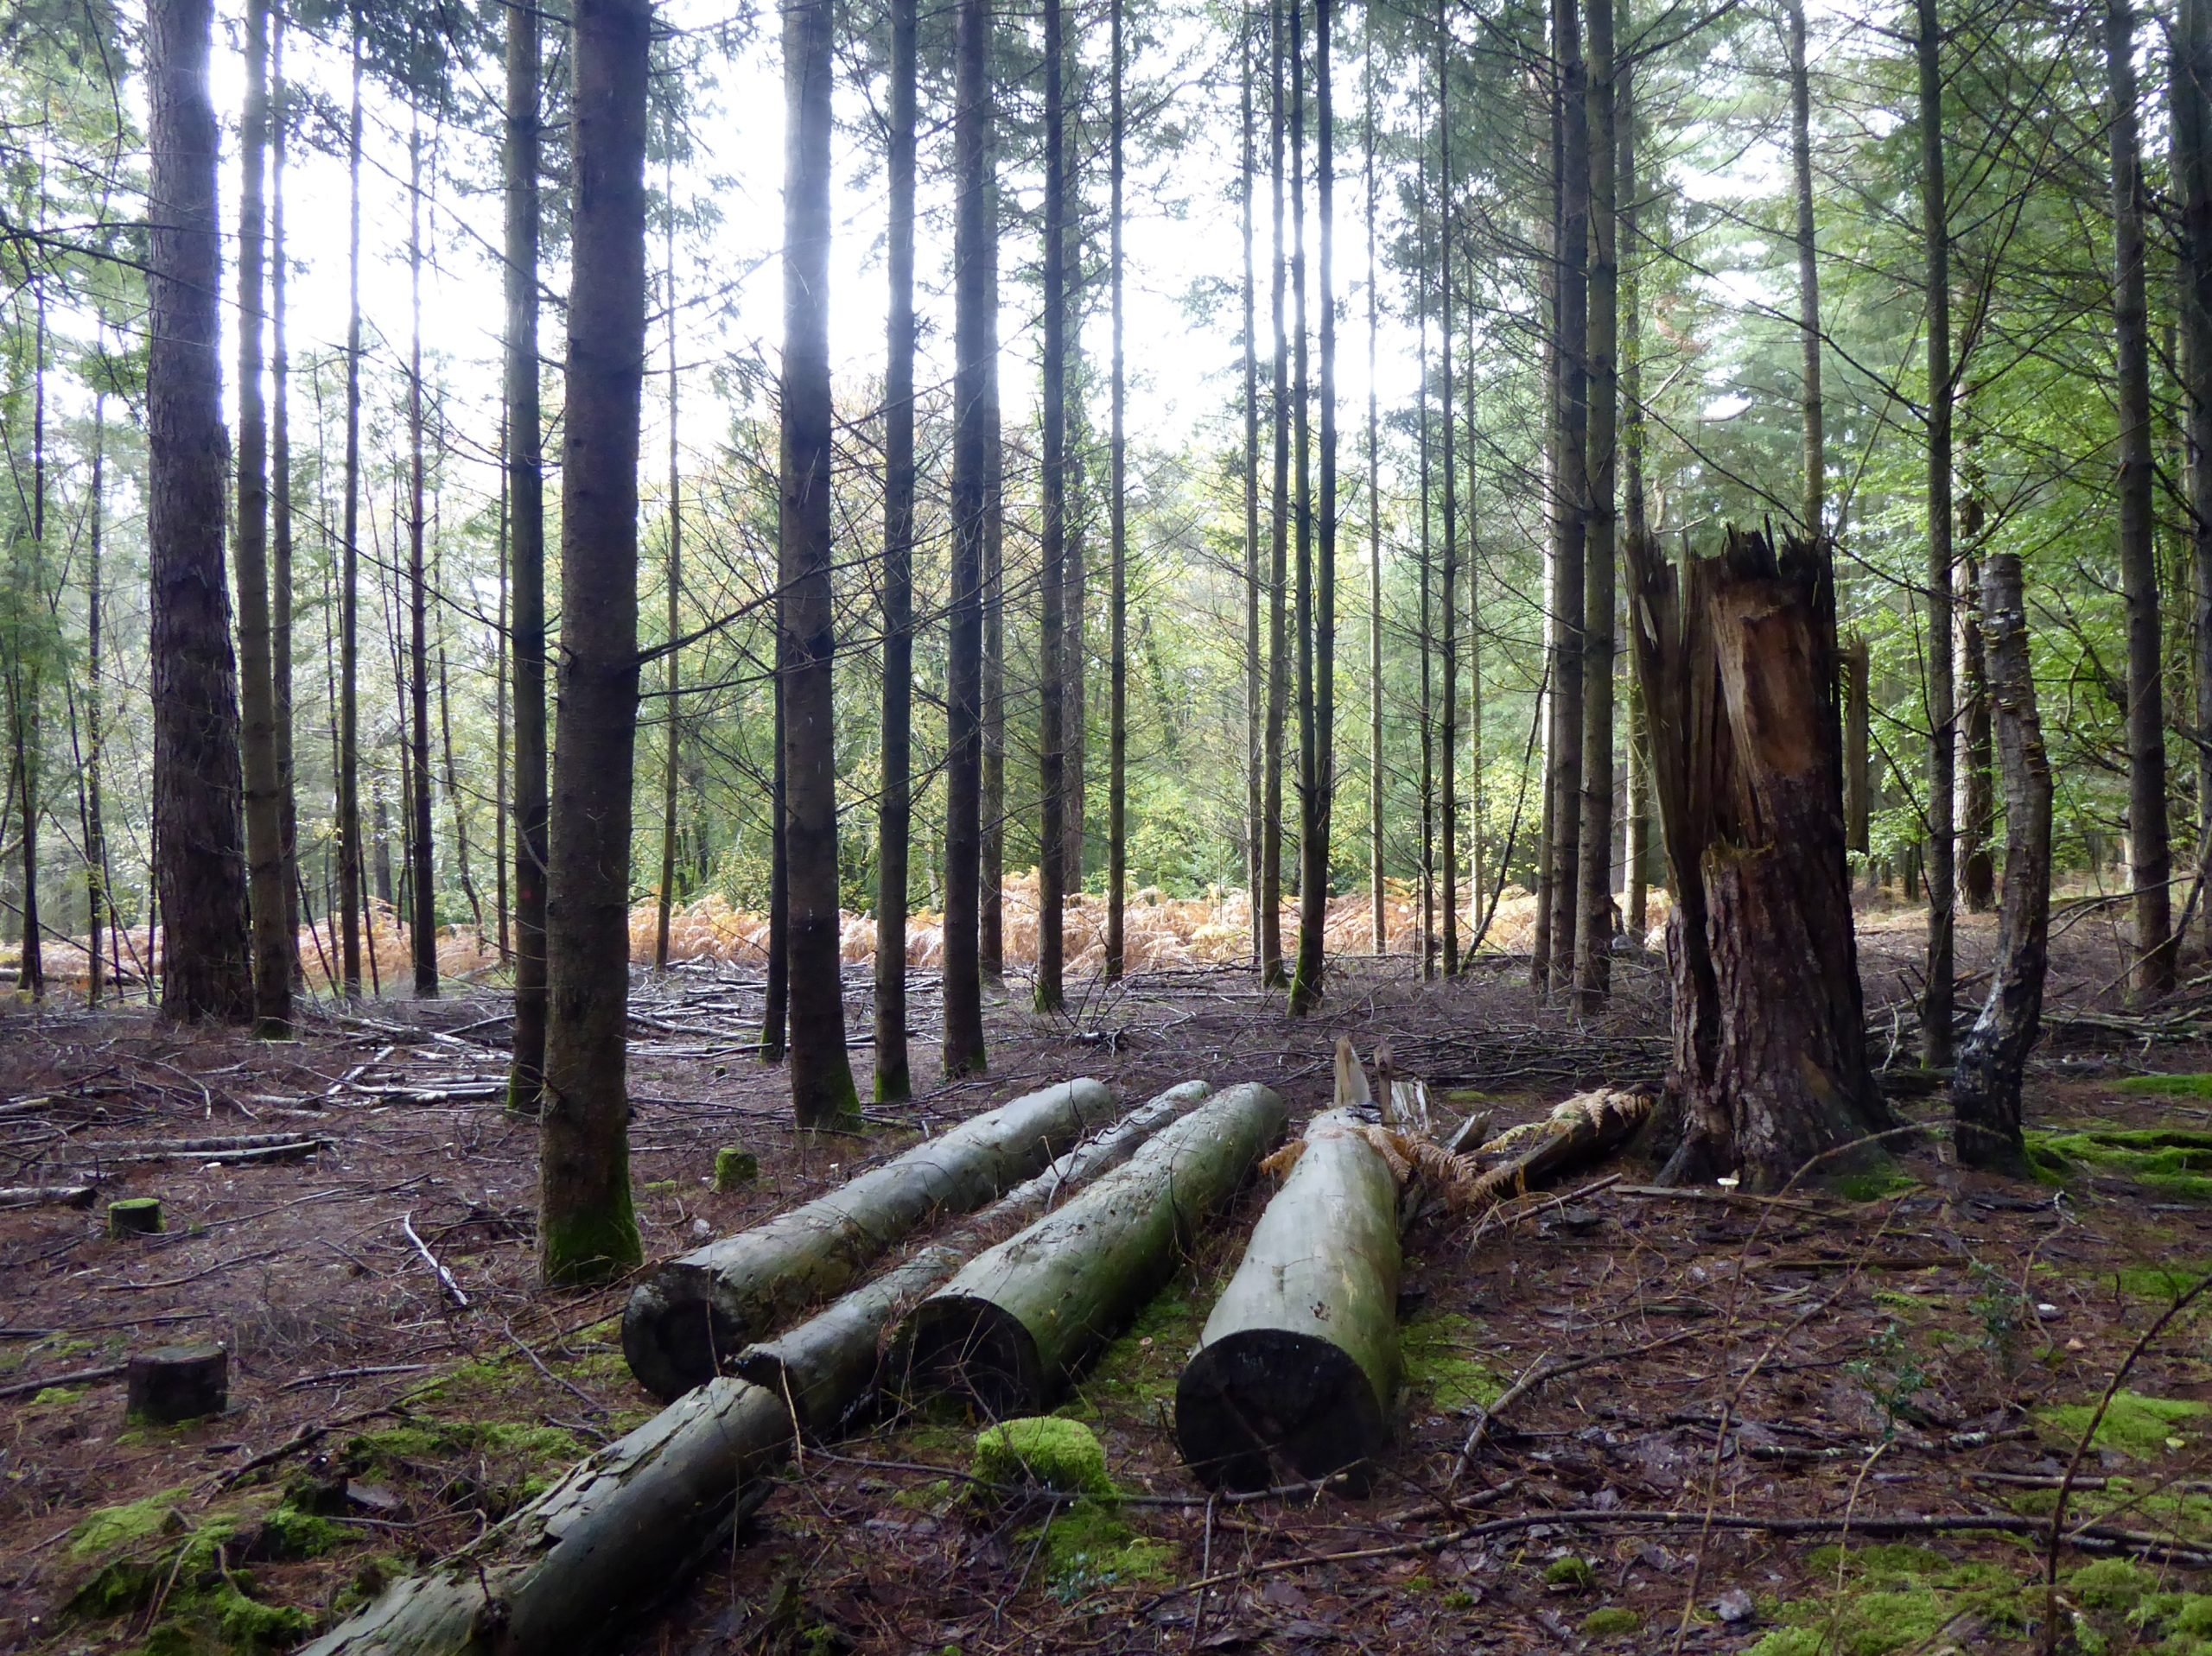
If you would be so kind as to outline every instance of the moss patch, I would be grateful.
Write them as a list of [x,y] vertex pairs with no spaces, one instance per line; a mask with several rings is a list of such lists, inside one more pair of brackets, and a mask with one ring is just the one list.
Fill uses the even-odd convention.
[[2030,1162],[2040,1175],[2064,1181],[2087,1171],[2127,1177],[2162,1195],[2183,1201],[2212,1202],[2212,1132],[2188,1129],[2097,1129],[2089,1131],[2028,1134]]
[[1622,1607],[1608,1607],[1593,1611],[1584,1619],[1583,1630],[1586,1636],[1599,1639],[1629,1635],[1642,1630],[1642,1618],[1636,1611]]
[[66,1602],[70,1615],[90,1621],[133,1616],[157,1602],[163,1619],[148,1631],[142,1649],[150,1656],[196,1656],[202,1652],[251,1653],[281,1650],[296,1644],[313,1627],[313,1618],[301,1609],[270,1604],[256,1597],[254,1577],[239,1563],[251,1552],[271,1557],[305,1557],[336,1537],[320,1520],[283,1508],[265,1513],[251,1500],[190,1518],[179,1503],[188,1491],[181,1487],[94,1513],[72,1535],[71,1558],[93,1567]]
[[1825,1182],[1836,1194],[1853,1202],[1870,1202],[1916,1189],[1920,1182],[1892,1162],[1848,1172]]
[[2126,1077],[2114,1083],[2114,1090],[2121,1093],[2174,1097],[2212,1098],[2212,1074],[2153,1074]]
[[1461,1315],[1446,1313],[1421,1317],[1404,1325],[1401,1331],[1401,1357],[1407,1391],[1424,1396],[1433,1408],[1447,1412],[1471,1407],[1487,1408],[1502,1394],[1508,1382],[1468,1355],[1480,1346],[1480,1334],[1470,1319]]
[[1036,1484],[1061,1494],[1110,1496],[1117,1493],[1106,1469],[1103,1450],[1093,1431],[1080,1422],[1060,1418],[1041,1417],[1013,1419],[986,1429],[976,1436],[970,1469],[977,1478],[995,1484]]
[[[2206,1404],[2185,1399],[2154,1398],[2124,1390],[2113,1395],[2097,1426],[2093,1447],[2111,1449],[2139,1459],[2155,1458],[2177,1445],[2184,1448],[2196,1422],[2212,1410]],[[2095,1400],[2078,1404],[2054,1405],[2037,1412],[2035,1418],[2054,1446],[2069,1446],[2080,1441],[2097,1412]]]
[[1751,1647],[1752,1656],[1890,1656],[1890,1653],[1931,1647],[1943,1629],[1964,1617],[1976,1618],[1993,1633],[2018,1632],[2024,1627],[2020,1579],[1995,1564],[1955,1562],[1929,1549],[1893,1543],[1851,1550],[1829,1545],[1814,1551],[1808,1564],[1827,1589],[1814,1597],[1783,1603],[1774,1613],[1781,1625]]
[[[1151,1298],[1123,1335],[1106,1348],[1079,1389],[1083,1398],[1116,1398],[1147,1412],[1171,1404],[1179,1374],[1204,1328],[1199,1287],[1185,1278]],[[1209,1304],[1214,1295],[1207,1291],[1202,1298]]]
[[1094,1501],[1082,1501],[1053,1515],[1047,1522],[1020,1532],[1016,1540],[1038,1549],[1038,1570],[1056,1597],[1071,1602],[1093,1590],[1114,1585],[1164,1582],[1172,1578],[1177,1550],[1173,1545],[1138,1534],[1118,1513]]
[[186,1521],[177,1505],[189,1495],[190,1485],[164,1490],[130,1503],[102,1508],[92,1513],[71,1532],[70,1555],[79,1561],[92,1559],[186,1527]]
[[1552,1561],[1544,1570],[1544,1580],[1548,1586],[1580,1591],[1586,1590],[1594,1584],[1597,1574],[1592,1564],[1582,1558],[1571,1556]]

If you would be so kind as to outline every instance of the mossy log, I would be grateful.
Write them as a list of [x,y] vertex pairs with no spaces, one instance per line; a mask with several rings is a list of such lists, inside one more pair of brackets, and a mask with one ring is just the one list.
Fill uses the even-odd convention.
[[667,1400],[715,1377],[722,1361],[779,1326],[796,1311],[846,1289],[875,1259],[938,1212],[968,1212],[1033,1174],[1112,1114],[1112,1095],[1100,1082],[1085,1078],[1033,1093],[966,1122],[823,1196],[734,1236],[719,1240],[660,1267],[634,1291],[623,1316],[623,1347],[632,1373],[649,1391]]
[[524,1656],[589,1649],[634,1624],[638,1614],[679,1586],[767,1494],[770,1475],[789,1452],[792,1435],[781,1402],[755,1386],[724,1377],[695,1390],[643,1425],[576,1466],[557,1486],[430,1572],[398,1581],[350,1620],[307,1646],[302,1656]]
[[1284,1102],[1267,1087],[1249,1083],[1229,1088],[1158,1135],[1126,1163],[1061,1209],[976,1258],[902,1322],[894,1341],[893,1371],[911,1393],[949,1390],[994,1419],[1045,1412],[1071,1374],[1116,1333],[1171,1272],[1200,1220],[1229,1201],[1286,1126]]
[[883,1336],[908,1310],[945,1282],[993,1238],[1050,1209],[1062,1196],[1125,1163],[1147,1140],[1208,1096],[1207,1084],[1195,1080],[1172,1088],[1065,1154],[968,1222],[774,1340],[749,1347],[734,1361],[734,1372],[785,1399],[799,1427],[810,1437],[827,1437],[874,1395]]
[[1198,1348],[1181,1373],[1176,1394],[1176,1434],[1184,1458],[1209,1486],[1248,1490],[1326,1476],[1370,1461],[1384,1446],[1400,1367],[1396,1305],[1401,1264],[1394,1172],[1348,1111],[1329,1111],[1309,1124],[1300,1156],[1254,1230],[1241,1265],[1210,1313]]

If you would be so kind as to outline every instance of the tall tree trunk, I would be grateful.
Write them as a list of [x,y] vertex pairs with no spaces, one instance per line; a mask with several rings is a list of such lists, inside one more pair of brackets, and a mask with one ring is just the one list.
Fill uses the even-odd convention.
[[1270,92],[1272,405],[1274,417],[1273,521],[1271,526],[1267,711],[1263,734],[1262,823],[1260,889],[1255,897],[1262,983],[1272,987],[1284,981],[1281,931],[1282,822],[1282,752],[1289,692],[1288,626],[1287,612],[1290,517],[1293,508],[1290,492],[1291,402],[1287,308],[1287,263],[1284,232],[1285,148],[1286,0],[1269,0],[1271,84]]
[[955,152],[955,384],[951,511],[954,542],[949,619],[944,962],[944,1068],[950,1077],[981,1073],[985,1063],[979,955],[983,785],[983,665],[982,609],[991,449],[994,446],[991,358],[996,354],[993,305],[996,251],[995,196],[992,186],[990,54],[993,16],[988,0],[959,0],[956,25]]
[[1577,0],[1554,0],[1554,53],[1560,74],[1560,213],[1557,269],[1560,285],[1558,369],[1560,414],[1557,428],[1554,609],[1558,639],[1551,755],[1553,845],[1547,904],[1552,917],[1548,967],[1549,987],[1565,986],[1577,961],[1580,885],[1580,864],[1586,676],[1587,542],[1592,507],[1589,460],[1589,265],[1592,163],[1586,73]]
[[288,266],[284,177],[286,166],[289,92],[283,67],[286,22],[281,9],[273,12],[271,56],[270,229],[271,400],[270,407],[272,670],[285,921],[283,930],[290,979],[296,992],[304,991],[305,979],[297,943],[302,885],[298,866],[293,654],[295,522],[289,405]]
[[1953,556],[1953,405],[1955,390],[1951,350],[1948,206],[1945,173],[1941,27],[1936,16],[1937,0],[1916,0],[1917,70],[1924,238],[1928,420],[1927,510],[1929,551],[1925,587],[1929,613],[1927,664],[1929,720],[1927,889],[1929,910],[1923,1010],[1924,1063],[1932,1068],[1947,1068],[1952,1061],[1955,955],[1955,721],[1951,587]]
[[1088,509],[1086,486],[1090,435],[1087,398],[1088,378],[1082,346],[1084,260],[1083,211],[1074,146],[1080,142],[1081,93],[1074,93],[1075,119],[1070,126],[1069,254],[1065,382],[1068,389],[1065,455],[1065,534],[1063,600],[1063,826],[1062,889],[1064,899],[1083,892],[1085,841],[1085,765],[1088,729],[1087,673]]
[[217,216],[218,129],[208,87],[212,7],[208,0],[149,0],[145,42],[151,160],[147,271],[150,331],[146,399],[153,728],[153,807],[159,836],[155,880],[162,923],[161,1010],[171,1019],[245,1022],[253,1011],[240,784],[239,714],[224,551],[226,446],[219,377],[220,234]]
[[2171,87],[2176,181],[2181,201],[2183,274],[2180,307],[2186,397],[2187,480],[2193,591],[2192,649],[2196,695],[2193,714],[2198,755],[2196,783],[2198,821],[2212,823],[2212,4],[2206,0],[2177,0]]
[[[1420,892],[1419,942],[1423,980],[1433,979],[1436,968],[1435,909],[1435,790],[1433,709],[1433,674],[1431,501],[1432,485],[1428,331],[1429,283],[1418,278],[1414,283],[1417,316],[1417,412],[1419,518],[1417,625],[1419,652],[1419,695],[1417,714],[1420,753]],[[1428,242],[1427,113],[1416,90],[1416,124],[1421,138],[1416,149],[1417,240],[1425,248]]]
[[785,13],[785,62],[787,107],[780,569],[787,653],[785,733],[786,861],[789,899],[790,1075],[795,1117],[804,1129],[842,1123],[858,1114],[842,1010],[836,783],[831,496],[834,420],[828,343],[830,162],[834,19],[831,0],[803,0]]
[[1589,257],[1586,355],[1587,404],[1586,481],[1582,495],[1587,516],[1583,635],[1583,721],[1578,860],[1580,891],[1574,973],[1580,1002],[1586,1012],[1599,1010],[1610,991],[1611,949],[1614,930],[1611,856],[1614,814],[1614,706],[1616,591],[1618,258],[1613,0],[1586,0],[1588,30],[1587,121]]
[[[102,779],[105,725],[102,699],[104,587],[105,390],[103,384],[94,387],[92,450],[87,502],[87,638],[86,688],[85,823],[89,946],[87,1006],[97,1006],[102,994],[102,931],[113,932],[112,889],[108,878]],[[96,344],[105,352],[105,322],[103,319]],[[115,987],[121,997],[119,962]]]
[[664,265],[667,282],[666,346],[668,352],[669,429],[667,458],[668,504],[665,585],[665,699],[660,864],[658,883],[654,962],[656,971],[666,971],[669,962],[678,834],[678,802],[682,747],[681,702],[682,505],[679,437],[680,371],[676,327],[677,290],[675,250],[675,200],[671,159],[665,170]]
[[775,637],[772,650],[771,826],[769,904],[760,1058],[764,1063],[781,1063],[786,1056],[789,1003],[789,944],[790,925],[787,742],[789,680],[791,663],[786,614],[789,596],[780,580],[772,606]]
[[1126,392],[1123,316],[1124,73],[1125,58],[1123,0],[1111,0],[1109,10],[1111,38],[1109,203],[1110,367],[1109,501],[1108,899],[1104,965],[1105,979],[1116,981],[1123,975],[1125,943],[1127,704]]
[[1319,548],[1313,588],[1311,697],[1301,817],[1300,925],[1299,951],[1289,999],[1293,1012],[1308,1012],[1319,1000],[1321,990],[1330,884],[1330,851],[1334,777],[1335,565],[1338,519],[1336,497],[1338,435],[1335,388],[1336,321],[1333,277],[1333,131],[1331,0],[1315,0],[1316,174],[1319,226]]
[[1467,750],[1470,774],[1464,815],[1467,827],[1470,926],[1467,955],[1471,955],[1478,940],[1473,932],[1481,923],[1478,906],[1484,885],[1483,744],[1484,701],[1478,523],[1476,504],[1478,473],[1478,382],[1472,371],[1477,352],[1478,317],[1471,301],[1468,308],[1464,415],[1466,430],[1466,600],[1468,687],[1466,705]]
[[547,1282],[605,1279],[642,1262],[629,1177],[626,1056],[629,898],[635,731],[640,673],[637,650],[637,507],[646,299],[645,174],[652,0],[575,0],[572,9],[573,206],[562,548],[563,619],[551,809],[547,945],[550,1008],[542,1092],[539,1266]]
[[1802,388],[1804,485],[1802,528],[1808,536],[1825,533],[1825,445],[1821,318],[1810,134],[1810,100],[1804,0],[1784,0],[1791,103],[1791,144],[1799,293],[1799,323],[1802,356]]
[[1562,209],[1565,185],[1565,101],[1563,73],[1553,81],[1548,105],[1548,178],[1550,195],[1546,246],[1538,279],[1539,303],[1543,322],[1539,347],[1543,404],[1540,471],[1547,527],[1541,580],[1544,667],[1539,687],[1536,723],[1541,740],[1539,831],[1535,859],[1535,902],[1531,947],[1531,985],[1541,992],[1550,985],[1554,949],[1554,853],[1559,830],[1553,778],[1558,731],[1558,688],[1562,677],[1563,626],[1558,589],[1567,511],[1566,488],[1561,466],[1564,451],[1564,280]]
[[[48,630],[38,620],[48,604],[44,581],[45,545],[47,366],[47,315],[44,280],[34,276],[33,407],[29,533],[20,543],[16,634],[24,646],[8,669],[13,719],[14,787],[22,805],[22,828],[20,845],[23,885],[18,988],[35,1000],[44,995],[42,927],[38,902],[40,792],[42,768],[40,710]],[[36,637],[26,637],[27,629],[36,626]]]
[[504,176],[505,300],[504,378],[508,432],[505,465],[510,530],[513,708],[513,843],[515,1025],[508,1096],[509,1108],[529,1114],[537,1110],[545,1054],[548,827],[543,474],[539,369],[539,295],[541,104],[541,24],[535,7],[506,8]]
[[[478,942],[483,942],[484,929],[480,899],[473,879],[465,797],[460,782],[453,733],[448,654],[444,613],[441,609],[435,646],[437,682],[436,696],[442,781],[453,826],[456,875],[469,908]],[[442,574],[442,537],[435,536],[430,584],[442,593],[446,590]]]
[[2131,0],[2106,0],[2105,27],[2111,109],[2111,149],[2116,261],[2114,327],[2118,361],[2120,555],[2127,619],[2129,825],[2135,930],[2134,987],[2146,1001],[2172,990],[2176,978],[2177,941],[2171,935],[2171,863],[2165,778],[2159,600],[2158,581],[2145,262],[2145,194],[2141,172]]
[[511,453],[511,422],[503,405],[500,449],[502,458],[498,530],[498,594],[495,633],[495,796],[494,800],[495,897],[498,943],[501,964],[512,968],[512,951],[508,826],[512,799],[510,769],[512,546],[512,493],[506,474],[505,457]]
[[438,993],[436,892],[431,777],[428,628],[428,582],[425,556],[425,472],[421,312],[423,164],[419,114],[416,115],[410,136],[410,226],[408,248],[411,325],[408,405],[409,464],[408,538],[409,673],[412,776],[410,859],[412,879],[411,943],[415,993],[420,998],[435,998]]
[[1369,569],[1369,760],[1370,918],[1373,949],[1379,956],[1388,949],[1385,877],[1385,777],[1383,741],[1382,500],[1380,489],[1377,362],[1379,327],[1376,157],[1376,136],[1374,75],[1376,43],[1370,32],[1363,54],[1363,150],[1365,212],[1369,392],[1367,415]]
[[269,126],[269,6],[266,0],[250,0],[245,16],[245,91],[241,133],[238,274],[238,326],[236,555],[238,597],[245,826],[255,981],[255,1033],[269,1039],[290,1035],[292,961],[284,863],[268,562],[268,441],[263,378],[267,227],[265,187]]
[[1258,35],[1255,12],[1248,6],[1243,13],[1240,60],[1242,91],[1242,162],[1239,179],[1240,225],[1243,255],[1244,488],[1245,711],[1245,855],[1253,963],[1263,964],[1261,927],[1262,847],[1267,828],[1262,795],[1263,660],[1267,651],[1261,630],[1260,496],[1259,465],[1260,415],[1257,364],[1257,299],[1254,247],[1253,179],[1256,163],[1254,60]]
[[[360,423],[362,316],[359,295],[363,47],[358,10],[349,12],[351,99],[347,134],[349,232],[346,359],[341,559],[340,582],[339,695],[336,809],[340,843],[340,947],[343,993],[348,1000],[359,1000],[361,993],[365,863],[359,796],[359,499],[361,488]],[[509,29],[516,28],[519,11],[510,13]]]
[[879,1101],[905,1100],[912,1091],[906,1042],[906,947],[911,805],[912,572],[916,489],[913,390],[915,350],[914,266],[918,0],[893,0],[888,168],[890,200],[887,263],[888,283],[886,373],[881,773],[879,806],[874,980],[874,1094]]
[[2006,854],[1997,961],[1985,1007],[1958,1051],[1952,1087],[1955,1148],[1967,1164],[2024,1175],[2028,1171],[2021,1126],[2021,1082],[2025,1060],[2037,1037],[2046,969],[2050,880],[2052,780],[2042,736],[2030,657],[2020,560],[2017,554],[1993,549],[1986,559],[1980,600],[1987,646],[1988,682],[2002,762],[2006,803]]
[[1304,914],[1303,857],[1315,780],[1316,737],[1313,651],[1313,591],[1311,391],[1306,241],[1306,64],[1304,29],[1305,0],[1291,0],[1288,31],[1290,183],[1293,227],[1291,242],[1293,314],[1292,402],[1294,425],[1292,520],[1294,539],[1294,639],[1298,744],[1294,782],[1299,821],[1300,913]]
[[1985,671],[1984,638],[1980,612],[1981,576],[1986,517],[1986,483],[1975,449],[1977,435],[1970,422],[1961,443],[1961,481],[1966,492],[1960,506],[1960,533],[1963,542],[1954,596],[1960,637],[1956,674],[1959,688],[1959,862],[1961,896],[1968,913],[1987,913],[1997,902],[1992,845],[1995,830],[1995,814],[1992,714]]
[[1443,669],[1435,755],[1440,771],[1438,843],[1441,878],[1437,906],[1441,925],[1441,970],[1447,978],[1459,973],[1459,917],[1457,761],[1458,641],[1457,511],[1453,371],[1452,272],[1454,247],[1453,174],[1450,150],[1449,11],[1443,0],[1439,1],[1434,20],[1439,136],[1439,237],[1437,257],[1441,368],[1439,403],[1441,428],[1441,558],[1438,582],[1440,606],[1439,652]]
[[[1633,64],[1616,66],[1616,136],[1618,148],[1617,218],[1620,267],[1619,328],[1619,393],[1623,526],[1627,539],[1639,539],[1649,533],[1644,492],[1644,419],[1641,399],[1642,340],[1638,248],[1640,188],[1637,176]],[[1624,904],[1630,936],[1640,943],[1648,933],[1649,778],[1648,724],[1640,684],[1631,669],[1629,685],[1629,732],[1625,756],[1624,853],[1625,887]]]
[[1064,86],[1065,57],[1063,0],[1044,0],[1046,181],[1042,207],[1043,268],[1042,368],[1040,725],[1039,752],[1040,804],[1038,939],[1034,1002],[1039,1012],[1054,1012],[1062,1006],[1065,734],[1065,597],[1066,534],[1066,293],[1065,244],[1067,141]]
[[985,270],[983,432],[985,443],[982,578],[982,759],[981,850],[978,860],[978,960],[980,974],[994,982],[1002,981],[1004,971],[1004,859],[1007,815],[1005,781],[1006,739],[1004,530],[1005,527],[1005,460],[1000,390],[998,315],[999,299],[998,239],[1001,226],[995,149],[987,152]]

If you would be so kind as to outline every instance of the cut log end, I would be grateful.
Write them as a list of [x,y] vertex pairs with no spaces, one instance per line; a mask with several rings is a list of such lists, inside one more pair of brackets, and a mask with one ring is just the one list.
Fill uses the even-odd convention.
[[988,1299],[962,1294],[941,1294],[918,1306],[902,1334],[902,1348],[893,1369],[907,1397],[944,1394],[961,1399],[982,1418],[1001,1420],[1042,1413],[1049,1406],[1048,1381],[1034,1337],[1019,1317]]
[[215,1344],[162,1348],[131,1357],[127,1370],[127,1415],[133,1423],[170,1424],[220,1413],[227,1407],[227,1352]]
[[1364,1469],[1387,1446],[1388,1424],[1370,1379],[1345,1350],[1316,1336],[1260,1327],[1232,1334],[1204,1348],[1186,1367],[1177,1385],[1176,1428],[1179,1450],[1194,1472],[1208,1487],[1243,1492],[1348,1473],[1355,1488],[1364,1488]]
[[622,1336],[625,1355],[634,1375],[646,1389],[664,1401],[671,1401],[717,1377],[721,1358],[735,1355],[755,1335],[716,1303],[710,1273],[688,1267],[679,1261],[664,1268],[638,1289],[624,1310]]

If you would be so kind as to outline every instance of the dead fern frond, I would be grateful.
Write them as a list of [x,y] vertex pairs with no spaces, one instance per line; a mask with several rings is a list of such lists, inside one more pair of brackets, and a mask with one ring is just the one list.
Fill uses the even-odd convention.
[[1259,1165],[1262,1174],[1273,1179],[1279,1184],[1287,1178],[1304,1152],[1306,1141],[1301,1138],[1288,1142],[1263,1159]]

